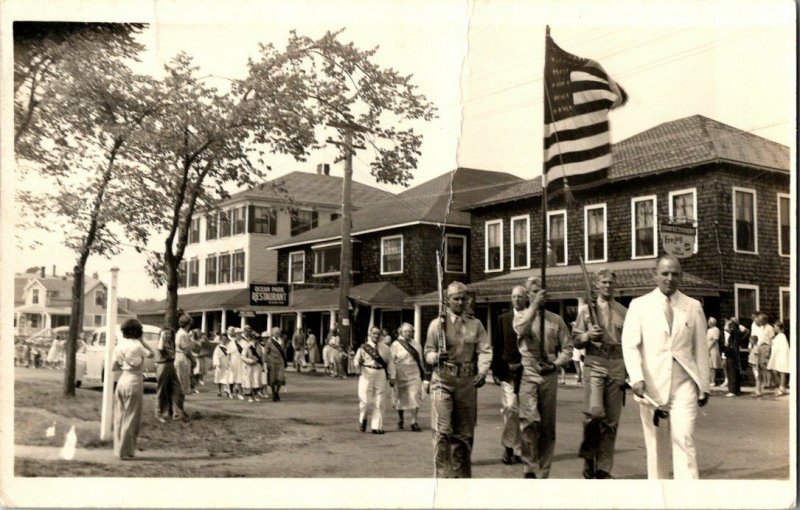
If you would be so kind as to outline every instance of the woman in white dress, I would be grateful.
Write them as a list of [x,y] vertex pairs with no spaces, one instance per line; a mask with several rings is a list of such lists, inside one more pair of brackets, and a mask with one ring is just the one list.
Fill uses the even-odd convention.
[[721,355],[719,346],[720,342],[720,330],[717,326],[716,318],[710,317],[707,322],[708,327],[706,337],[709,353],[709,364],[710,386],[712,387],[716,386],[716,381],[717,371],[723,368]]
[[241,353],[243,348],[238,341],[238,334],[236,328],[230,327],[227,331],[228,337],[230,340],[230,346],[229,350],[230,356],[231,380],[232,394],[235,394],[238,399],[245,400],[241,390],[242,373],[243,369],[242,366]]
[[404,418],[405,411],[409,411],[411,415],[411,430],[417,432],[421,430],[417,421],[418,412],[422,395],[422,380],[423,376],[422,359],[422,347],[414,338],[414,327],[408,323],[403,323],[400,328],[400,335],[397,340],[391,344],[390,349],[396,371],[396,381],[393,404],[398,413],[398,429],[404,429]]
[[774,328],[777,334],[772,340],[771,353],[768,363],[767,368],[778,372],[780,376],[779,386],[776,390],[776,396],[781,396],[787,394],[787,381],[791,366],[790,352],[788,340],[783,331],[783,324],[779,321],[775,321]]
[[243,392],[247,393],[249,403],[261,401],[256,395],[261,385],[259,374],[262,368],[263,360],[259,352],[256,340],[251,337],[246,341],[241,354],[241,359],[243,364],[242,379],[242,386]]
[[214,351],[212,357],[212,363],[214,370],[214,381],[218,386],[218,396],[223,396],[223,391],[228,398],[233,398],[231,385],[232,381],[231,364],[230,360],[231,354],[229,351],[232,347],[228,336],[222,335],[219,342]]

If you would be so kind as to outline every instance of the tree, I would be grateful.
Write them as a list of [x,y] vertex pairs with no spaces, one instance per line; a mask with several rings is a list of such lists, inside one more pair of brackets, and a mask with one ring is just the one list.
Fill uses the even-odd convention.
[[75,396],[75,351],[83,320],[83,299],[85,268],[90,254],[109,256],[119,252],[121,241],[111,225],[117,225],[146,242],[146,229],[129,198],[128,180],[137,170],[136,163],[130,159],[129,143],[136,138],[145,118],[156,110],[153,80],[135,75],[116,55],[86,50],[59,61],[59,80],[52,81],[46,89],[46,99],[35,103],[38,118],[34,127],[29,124],[23,154],[33,161],[32,170],[49,183],[48,192],[19,192],[18,197],[28,215],[38,217],[54,215],[62,220],[66,245],[75,251],[76,259],[73,275],[70,328],[66,349],[64,395]]
[[169,215],[162,224],[166,234],[163,254],[150,258],[149,269],[155,283],[167,286],[167,322],[175,326],[177,321],[177,296],[179,268],[185,249],[192,218],[197,211],[210,208],[227,196],[226,185],[253,187],[265,179],[267,153],[289,154],[301,161],[325,142],[325,126],[334,122],[358,124],[361,129],[355,138],[373,147],[376,156],[371,165],[372,175],[381,182],[407,184],[417,160],[422,137],[409,128],[402,130],[395,127],[395,122],[419,119],[430,120],[435,108],[411,85],[411,76],[403,76],[391,69],[382,69],[371,61],[377,50],[360,51],[351,43],[339,42],[340,29],[317,40],[291,33],[285,50],[278,50],[272,45],[260,45],[260,59],[248,61],[248,74],[243,80],[233,80],[229,93],[223,95],[197,78],[197,70],[187,55],[180,55],[168,65],[162,92],[170,106],[145,129],[152,137],[144,150],[149,153],[146,167],[150,168],[140,189],[150,190],[154,207],[168,208]]

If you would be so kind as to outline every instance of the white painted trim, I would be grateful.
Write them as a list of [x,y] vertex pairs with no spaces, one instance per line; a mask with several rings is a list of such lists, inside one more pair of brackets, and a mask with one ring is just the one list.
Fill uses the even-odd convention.
[[755,311],[760,311],[760,302],[759,287],[756,285],[735,283],[734,286],[735,310],[735,317],[741,318],[739,311],[739,301],[738,292],[740,289],[751,290],[755,290]]
[[[380,242],[380,274],[385,275],[402,274],[404,266],[404,242],[402,233],[396,235],[381,237]],[[384,270],[384,241],[391,240],[400,238],[400,270],[396,271],[388,272]]]
[[[757,210],[757,195],[755,189],[732,186],[732,191],[731,195],[732,199],[732,217],[733,249],[735,253],[758,255],[758,233]],[[736,192],[752,195],[753,201],[753,217],[754,251],[750,251],[737,249],[736,224]]]
[[[596,204],[584,206],[584,257],[585,263],[604,263],[607,261],[608,243],[608,230],[607,205],[605,202],[600,204]],[[603,209],[603,235],[604,243],[603,258],[599,259],[589,260],[588,255],[588,211],[598,209]]]
[[559,210],[548,211],[547,216],[547,240],[551,239],[551,235],[550,218],[553,216],[564,216],[563,228],[564,230],[564,251],[563,255],[564,261],[563,263],[557,263],[557,266],[564,266],[568,265],[568,218],[566,209],[557,209]]
[[[485,266],[484,273],[502,272],[504,268],[504,253],[503,230],[503,220],[501,219],[486,221],[484,227],[484,254]],[[488,230],[490,225],[499,225],[500,255],[500,266],[496,269],[489,269],[488,264],[488,251],[489,247],[488,242]]]
[[[305,251],[296,251],[288,253],[288,268],[287,283],[304,283],[305,269],[305,260],[306,262]],[[303,258],[302,257],[303,262],[302,267],[302,279],[298,281],[292,281],[292,256],[297,254],[301,254]]]
[[[530,254],[531,250],[530,233],[530,214],[521,215],[510,218],[510,250],[511,254],[510,267],[511,270],[520,269],[526,269],[530,268]],[[514,222],[519,220],[525,220],[526,224],[525,232],[526,234],[526,259],[524,265],[516,266],[514,259],[515,240],[514,233]]]
[[[697,211],[698,209],[696,188],[686,188],[686,189],[671,191],[668,194],[668,214],[672,219],[673,215],[673,196],[691,193],[693,197],[693,221],[696,228],[698,224]],[[697,254],[699,250],[698,233],[699,229],[697,229],[695,238],[693,254]]]
[[[452,274],[466,274],[467,264],[467,256],[468,250],[467,246],[468,240],[467,236],[456,234],[445,234],[445,251],[444,272]],[[462,265],[463,271],[460,272],[456,271],[447,271],[448,264],[447,263],[448,259],[447,240],[449,238],[461,238],[463,242],[462,247]]]
[[792,298],[791,295],[791,287],[783,287],[782,285],[779,289],[779,318],[781,322],[785,322],[785,311],[783,307],[783,294],[788,292],[790,301],[790,308],[794,308],[791,305]]
[[[340,275],[341,270],[333,272],[323,273],[317,273],[318,264],[317,262],[319,255],[320,251],[315,251],[314,254],[315,259],[314,262],[314,273],[311,275],[315,277],[333,276]],[[342,243],[330,243],[323,246],[312,247],[314,250],[327,248],[333,246],[339,245]],[[341,257],[341,251],[340,254]]]
[[[355,236],[404,227],[418,225],[429,225],[441,228],[446,227],[453,227],[471,229],[470,225],[422,221],[413,221],[405,223],[389,225],[370,229],[351,232],[351,236]],[[317,243],[324,243],[330,241],[340,240],[342,236],[338,235],[325,238],[312,239],[308,240],[271,246],[266,250],[274,250]]]
[[[631,260],[656,258],[658,255],[658,220],[657,199],[657,195],[646,195],[648,196],[631,197]],[[639,202],[645,202],[649,200],[653,203],[653,255],[636,255],[636,204]]]
[[[791,258],[791,235],[792,229],[791,225],[792,211],[791,195],[784,193],[777,193],[777,212],[778,222],[777,228],[778,250],[779,257]],[[783,248],[781,240],[781,210],[780,205],[781,199],[785,199],[789,200],[789,221],[790,229],[789,252],[787,255],[782,253]]]

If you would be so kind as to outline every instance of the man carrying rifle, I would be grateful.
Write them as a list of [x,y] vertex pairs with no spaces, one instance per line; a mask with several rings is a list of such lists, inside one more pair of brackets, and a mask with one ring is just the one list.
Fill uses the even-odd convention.
[[627,309],[613,299],[616,274],[606,268],[601,268],[595,275],[595,287],[598,295],[596,305],[592,309],[591,296],[587,278],[587,302],[580,307],[572,334],[575,348],[585,349],[583,414],[585,414],[584,432],[579,454],[584,460],[583,477],[589,479],[604,479],[613,478],[611,474],[616,435],[622,405],[625,380],[625,367],[621,346],[621,335]]
[[435,464],[436,476],[443,478],[471,478],[471,452],[477,415],[477,388],[483,386],[491,363],[492,349],[486,330],[479,320],[465,313],[467,288],[462,282],[452,282],[446,290],[447,307],[443,314],[430,323],[425,346],[425,359],[434,369],[430,386],[432,405],[432,427],[434,431]]
[[[539,277],[530,277],[526,283],[530,306],[513,318],[513,329],[519,336],[518,344],[523,372],[519,392],[519,413],[522,447],[521,451],[525,478],[537,478],[536,471],[537,463],[539,468],[539,478],[548,478],[554,452],[556,433],[557,370],[572,362],[572,346],[568,329],[561,317],[544,309],[546,294]],[[541,317],[544,311],[544,342],[541,333]]]

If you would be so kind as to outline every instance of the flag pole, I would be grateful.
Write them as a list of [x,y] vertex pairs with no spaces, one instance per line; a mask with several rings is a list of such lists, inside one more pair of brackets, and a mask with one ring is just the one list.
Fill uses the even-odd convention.
[[[541,236],[541,288],[546,290],[547,241],[547,195],[546,156],[543,149],[542,175]],[[540,319],[539,338],[539,351],[541,362],[547,362],[545,351],[545,305],[544,301],[540,304],[539,315]],[[544,126],[547,121],[547,110],[548,106],[547,95],[547,78],[545,70],[543,68],[544,81],[544,92],[545,96],[544,107]],[[546,24],[545,53],[544,65],[546,68],[548,55],[547,46],[547,40],[550,36],[550,27]]]

